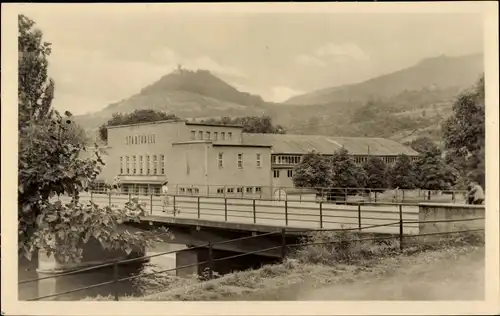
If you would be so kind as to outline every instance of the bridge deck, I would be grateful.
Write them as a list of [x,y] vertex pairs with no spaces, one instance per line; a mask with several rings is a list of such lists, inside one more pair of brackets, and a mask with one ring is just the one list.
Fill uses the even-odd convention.
[[[357,205],[342,205],[323,203],[320,208],[320,203],[311,202],[254,200],[247,199],[187,196],[177,196],[169,198],[169,204],[164,208],[162,197],[156,196],[136,196],[142,204],[146,214],[151,216],[151,220],[158,221],[171,222],[175,219],[184,219],[194,223],[198,222],[207,225],[213,224],[217,227],[222,227],[221,223],[234,224],[227,227],[239,224],[258,226],[263,226],[280,228],[285,227],[296,229],[326,229],[359,228],[359,218],[361,218],[361,227],[396,223],[390,226],[375,227],[364,229],[365,232],[394,234],[399,234],[399,205],[392,204],[380,205],[361,205],[359,209]],[[84,194],[80,197],[82,202],[92,199],[94,203],[104,206],[109,204],[119,207],[124,207],[125,203],[129,200],[129,196],[124,194],[115,194],[111,196],[104,194]],[[402,212],[403,221],[418,221],[418,205],[402,205]],[[405,223],[403,229],[404,234],[418,234],[418,223]],[[63,202],[68,197],[60,197]],[[173,209],[174,205],[177,211],[174,213]]]

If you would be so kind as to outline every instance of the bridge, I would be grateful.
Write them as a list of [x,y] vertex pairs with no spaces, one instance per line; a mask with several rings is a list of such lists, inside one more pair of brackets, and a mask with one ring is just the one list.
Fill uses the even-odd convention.
[[[469,205],[445,204],[430,204],[422,209],[422,204],[378,203],[336,204],[324,202],[302,201],[277,201],[261,199],[237,198],[206,196],[170,195],[168,204],[164,205],[162,196],[152,195],[137,195],[114,193],[91,192],[80,195],[80,202],[92,202],[102,207],[106,206],[124,208],[127,202],[137,199],[142,207],[141,224],[128,224],[119,228],[129,230],[147,230],[154,226],[167,226],[175,237],[173,241],[165,239],[165,243],[174,243],[186,245],[195,249],[177,254],[177,262],[195,262],[206,256],[206,243],[213,243],[213,255],[217,256],[216,252],[247,253],[257,252],[260,257],[278,258],[282,256],[280,245],[296,243],[299,238],[315,230],[351,230],[373,235],[399,235],[400,241],[404,236],[417,235],[430,230],[449,231],[456,227],[441,226],[431,222],[427,224],[421,222],[430,219],[469,218],[476,207]],[[104,263],[116,259],[116,255],[109,255],[97,246],[89,245],[85,251],[89,254],[89,258],[103,258]],[[59,264],[52,259],[42,258],[43,267],[48,267],[45,271],[57,269],[63,270],[69,265]],[[61,196],[61,202],[69,202],[69,197]],[[86,262],[87,265],[101,263],[98,261]],[[225,241],[236,239],[237,242],[226,243]],[[142,255],[142,250],[138,250],[138,256]],[[479,207],[484,213],[484,206]],[[254,236],[259,238],[246,238]]]
[[[325,202],[303,201],[277,201],[260,199],[240,198],[229,198],[206,196],[171,195],[167,206],[163,206],[163,197],[154,195],[136,196],[128,194],[90,192],[80,196],[80,202],[91,201],[101,206],[125,207],[127,202],[137,198],[144,211],[143,220],[148,222],[192,226],[208,227],[233,230],[241,230],[255,232],[269,232],[284,228],[290,233],[314,229],[349,229],[358,228],[367,233],[400,234],[399,222],[404,221],[403,234],[417,234],[419,230],[418,222],[419,214],[418,204],[384,203],[334,204]],[[60,197],[61,201],[69,201],[68,197]],[[391,223],[394,225],[385,226]]]

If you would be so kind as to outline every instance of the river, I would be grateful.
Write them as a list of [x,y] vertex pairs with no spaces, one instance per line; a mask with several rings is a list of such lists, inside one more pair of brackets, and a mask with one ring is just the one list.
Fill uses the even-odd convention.
[[[109,268],[103,268],[88,272],[59,277],[57,279],[57,286],[55,286],[55,279],[50,279],[32,282],[19,285],[18,294],[19,300],[25,300],[40,296],[49,295],[55,292],[63,292],[75,289],[113,280],[113,270],[110,266]],[[174,253],[151,258],[149,262],[140,263],[120,266],[119,271],[119,277],[122,278],[133,276],[139,274],[175,268],[176,264],[176,258]],[[111,284],[95,288],[88,289],[52,298],[49,300],[79,300],[87,297],[106,296],[114,294],[114,285]],[[36,261],[19,260],[18,279],[19,281],[37,278],[41,276],[36,271],[37,265]],[[134,295],[140,295],[141,291],[140,286],[137,281],[127,280],[119,283],[118,290],[119,296]],[[148,249],[145,255],[153,255],[158,253],[177,250],[184,249],[185,245],[171,244],[163,244],[152,249]],[[170,273],[175,276],[175,270]]]

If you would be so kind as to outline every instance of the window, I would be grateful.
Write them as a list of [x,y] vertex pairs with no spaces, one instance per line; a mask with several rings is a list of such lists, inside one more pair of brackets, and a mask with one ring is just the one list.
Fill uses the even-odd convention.
[[196,136],[196,131],[192,130],[191,133],[191,140],[195,140]]
[[206,132],[206,139],[209,140],[211,139],[211,132],[207,131]]
[[146,174],[148,174],[149,176],[150,172],[150,157],[148,154],[146,157],[146,165],[145,170],[146,168]]
[[274,169],[273,172],[273,177],[275,178],[279,178],[280,176],[280,171],[276,169]]
[[228,132],[228,140],[231,140],[232,138],[232,132]]
[[293,170],[287,170],[287,175],[289,178],[293,177]]
[[253,187],[246,187],[246,193],[253,193]]
[[130,157],[126,156],[126,174],[129,174],[130,172],[129,162],[129,158]]
[[193,192],[196,194],[200,193],[199,192],[199,188],[193,188]]
[[219,153],[218,156],[218,166],[219,168],[223,168],[223,153]]
[[234,193],[234,188],[227,188],[226,192],[227,190],[227,193]]
[[219,194],[223,194],[224,192],[224,188],[217,188],[217,193]]
[[143,156],[141,156],[143,155],[139,156],[139,174],[143,174]]
[[136,170],[137,165],[135,164],[137,164],[137,160],[136,156],[133,156],[133,174],[136,174],[137,172],[137,168]]
[[190,193],[192,193],[192,188],[187,188],[187,192]]
[[218,132],[214,132],[213,135],[214,133],[214,140],[218,140]]
[[198,134],[198,136],[199,140],[203,140],[203,131],[199,131]]
[[120,157],[120,174],[123,174],[123,169],[124,171],[123,164],[123,157]]
[[164,155],[160,155],[161,167],[161,174],[163,174],[164,176],[165,172],[165,166]]
[[153,174],[156,175],[157,173],[157,156],[155,155],[153,155]]
[[128,137],[129,136],[125,137],[125,142],[127,146],[129,144],[129,140]]
[[271,161],[274,165],[276,162],[276,156],[273,155],[271,158]]
[[225,132],[221,132],[221,139],[224,140],[225,140]]
[[262,192],[262,188],[260,187],[255,187],[255,193],[259,193]]
[[185,193],[185,188],[181,188],[179,189],[181,193]]
[[152,135],[153,139],[153,143],[155,143],[155,134]]
[[238,154],[238,158],[237,162],[238,168],[242,169],[243,167],[243,154],[241,153]]
[[243,188],[241,187],[237,187],[237,193],[242,193],[243,192]]
[[138,136],[133,137],[135,138],[135,144],[138,144]]
[[261,155],[262,154],[258,153],[256,155],[256,163],[258,168],[262,167],[261,166]]

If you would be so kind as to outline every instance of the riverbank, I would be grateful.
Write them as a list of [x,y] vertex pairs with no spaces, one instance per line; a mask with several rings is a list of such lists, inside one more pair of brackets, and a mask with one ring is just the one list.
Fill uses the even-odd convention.
[[[401,254],[397,242],[373,243],[354,243],[352,234],[318,234],[308,239],[317,242],[335,239],[337,244],[324,244],[302,247],[283,263],[265,266],[259,269],[232,273],[213,280],[202,282],[196,279],[182,279],[171,276],[157,276],[153,278],[138,280],[144,290],[143,297],[124,297],[119,300],[152,301],[178,301],[285,300],[451,300],[466,300],[481,299],[484,295],[484,244],[481,238],[457,237],[449,237],[437,243],[417,243],[407,245]],[[107,300],[111,298],[98,297],[87,300]]]

